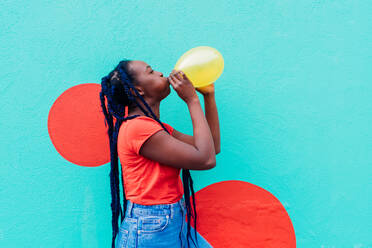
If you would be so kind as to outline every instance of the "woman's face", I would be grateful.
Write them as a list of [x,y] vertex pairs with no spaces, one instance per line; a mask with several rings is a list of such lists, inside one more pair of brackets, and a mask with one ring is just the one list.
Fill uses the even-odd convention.
[[131,61],[129,64],[129,70],[131,71],[134,78],[137,83],[136,88],[143,97],[155,99],[155,100],[159,101],[163,99],[170,94],[170,84],[167,77],[163,77],[163,73],[156,71],[154,71],[152,67],[146,63],[142,61]]

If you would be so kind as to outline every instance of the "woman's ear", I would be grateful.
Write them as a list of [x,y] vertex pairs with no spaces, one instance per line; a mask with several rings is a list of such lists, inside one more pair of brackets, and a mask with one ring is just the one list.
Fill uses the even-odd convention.
[[[136,86],[135,88],[141,96],[144,96],[144,92],[141,87]],[[137,96],[137,95],[131,87],[130,89],[131,93],[135,96]]]

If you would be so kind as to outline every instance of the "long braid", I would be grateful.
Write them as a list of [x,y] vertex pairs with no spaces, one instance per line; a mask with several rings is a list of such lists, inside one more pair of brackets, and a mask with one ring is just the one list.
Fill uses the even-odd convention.
[[[120,196],[118,163],[117,140],[118,131],[120,126],[125,119],[122,117],[123,113],[123,109],[131,103],[124,93],[118,97],[118,93],[122,92],[120,89],[121,84],[115,76],[115,72],[111,72],[109,76],[102,78],[101,85],[102,89],[100,93],[101,106],[105,117],[105,124],[107,123],[109,127],[108,132],[110,144],[110,154],[111,162],[110,181],[112,201],[111,203],[112,215],[112,226],[113,230],[112,247],[115,247],[115,239],[118,232],[118,217],[121,216],[121,221],[123,221],[124,217],[120,202]],[[125,193],[123,190],[124,205],[124,209],[126,209],[126,200]],[[106,96],[108,105],[106,109],[104,96]],[[117,120],[114,127],[113,118],[114,116]],[[116,100],[120,99],[120,103]]]
[[[191,217],[195,218],[194,219],[195,226],[194,231],[196,239],[197,241],[196,221],[196,213],[195,196],[192,179],[190,173],[188,169],[182,169],[182,176],[184,192],[185,199],[185,203],[187,207],[186,212],[188,222],[187,223],[187,239],[188,245],[190,248],[189,238],[191,235],[190,231],[191,227]],[[189,187],[191,188],[192,198],[193,201],[194,215],[192,215],[191,211],[190,196]],[[194,244],[196,243],[192,240]],[[194,246],[198,247],[197,245]]]
[[[137,105],[145,115],[151,118],[150,115],[161,125],[166,132],[169,132],[161,121],[157,117],[149,106],[133,85],[134,80],[128,70],[128,65],[131,60],[122,60],[119,64],[108,76],[102,78],[101,85],[102,88],[100,94],[101,105],[105,118],[105,125],[108,124],[108,134],[110,142],[110,154],[111,162],[110,181],[112,201],[111,203],[112,215],[112,226],[113,230],[112,243],[112,248],[115,248],[115,241],[118,231],[118,219],[120,214],[122,222],[125,217],[127,202],[124,187],[124,180],[123,183],[123,203],[124,211],[121,210],[120,197],[118,161],[117,142],[118,134],[121,124],[125,121],[137,117],[138,115],[123,117],[126,107]],[[190,173],[188,169],[182,169],[182,177],[187,214],[188,223],[187,230],[187,240],[189,245],[190,229],[190,222],[192,216],[195,224],[195,236],[197,241],[196,220],[196,214],[195,195],[193,187],[193,182]],[[147,111],[137,102],[135,97],[130,90],[131,88],[147,109]],[[191,213],[190,196],[190,190],[191,188],[194,214]],[[107,99],[108,110],[106,107],[104,95]],[[116,124],[113,123],[113,117],[116,117]]]
[[[115,238],[118,232],[118,218],[120,213],[121,217],[123,214],[121,209],[119,193],[120,192],[119,185],[117,150],[115,147],[114,130],[117,125],[114,128],[113,121],[113,114],[114,112],[112,108],[113,104],[112,99],[112,95],[109,88],[109,81],[107,77],[103,77],[101,82],[102,90],[100,93],[101,106],[105,115],[106,121],[105,123],[108,123],[108,131],[110,147],[110,158],[111,164],[110,177],[110,181],[112,200],[111,204],[112,214],[112,224],[113,232],[112,247],[114,248],[115,242]],[[106,95],[108,102],[108,111],[106,108],[104,96]]]

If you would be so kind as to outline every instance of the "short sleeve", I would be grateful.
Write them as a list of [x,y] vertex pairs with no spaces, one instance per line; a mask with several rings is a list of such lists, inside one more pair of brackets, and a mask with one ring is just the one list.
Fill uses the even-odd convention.
[[[131,124],[127,127],[127,136],[131,150],[134,151],[138,156],[141,146],[144,144],[146,140],[159,131],[164,130],[162,126],[155,120],[149,117],[147,118],[137,118],[133,120],[132,120]],[[174,129],[168,124],[164,123],[162,124],[166,127],[171,135]]]
[[168,130],[170,134],[171,135],[172,135],[174,128],[168,124],[167,123],[163,123],[164,125]]

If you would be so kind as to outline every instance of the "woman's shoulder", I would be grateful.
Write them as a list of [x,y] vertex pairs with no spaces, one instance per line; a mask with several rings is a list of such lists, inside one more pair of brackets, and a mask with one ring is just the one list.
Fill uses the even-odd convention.
[[126,124],[133,125],[134,123],[136,127],[136,125],[141,125],[143,123],[152,123],[156,125],[158,124],[160,125],[156,120],[150,117],[146,116],[138,116],[134,118],[126,121]]
[[[162,128],[161,124],[156,120],[150,117],[146,116],[139,116],[132,119],[126,121],[124,127],[125,125],[127,130],[128,129],[136,133],[141,131],[142,130],[157,128]],[[162,123],[169,131],[173,131],[173,127],[167,123],[163,122]]]

